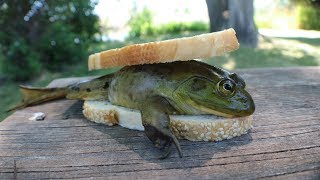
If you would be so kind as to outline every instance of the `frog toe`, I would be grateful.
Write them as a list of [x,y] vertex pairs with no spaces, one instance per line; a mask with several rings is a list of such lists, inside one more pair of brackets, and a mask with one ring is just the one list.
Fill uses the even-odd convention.
[[170,130],[163,129],[159,130],[155,127],[154,126],[146,125],[145,128],[145,132],[148,138],[152,141],[155,146],[156,147],[162,151],[162,155],[160,158],[160,159],[164,159],[170,155],[171,154],[172,146],[172,142],[174,143],[178,151],[180,157],[182,157],[182,153],[180,145],[177,139],[172,133]]
[[172,151],[172,143],[169,144],[161,149],[162,153],[160,157],[158,158],[161,159],[165,159],[170,156],[170,155]]

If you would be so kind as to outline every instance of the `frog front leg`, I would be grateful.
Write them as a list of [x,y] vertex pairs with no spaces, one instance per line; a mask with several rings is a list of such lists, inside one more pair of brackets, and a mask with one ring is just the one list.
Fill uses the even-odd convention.
[[143,125],[145,129],[145,133],[147,137],[151,140],[156,147],[163,151],[163,155],[159,158],[164,159],[170,155],[171,151],[172,142],[174,143],[178,151],[180,157],[182,157],[182,153],[181,148],[177,139],[170,129],[170,119],[168,114],[172,110],[171,106],[165,98],[161,97],[152,97],[144,102],[144,107],[141,108],[142,120]]

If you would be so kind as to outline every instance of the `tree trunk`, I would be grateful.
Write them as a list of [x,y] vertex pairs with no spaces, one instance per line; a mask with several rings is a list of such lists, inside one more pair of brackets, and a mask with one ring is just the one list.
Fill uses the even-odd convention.
[[228,7],[227,2],[229,1],[225,0],[206,0],[208,11],[210,22],[210,32],[213,32],[222,30],[228,27],[228,21],[227,19],[224,15],[224,13],[227,9]]
[[256,47],[258,42],[257,34],[257,30],[254,21],[253,17],[254,13],[253,0],[206,0],[208,11],[210,22],[210,32],[219,31],[230,27],[234,28],[237,34],[238,39],[241,44],[251,47]]
[[242,43],[247,46],[252,47],[256,47],[257,45],[258,40],[257,35],[257,30],[254,21],[253,17],[254,13],[253,0],[229,0],[229,10],[230,14],[229,19],[229,26],[235,29],[238,38],[240,43]]

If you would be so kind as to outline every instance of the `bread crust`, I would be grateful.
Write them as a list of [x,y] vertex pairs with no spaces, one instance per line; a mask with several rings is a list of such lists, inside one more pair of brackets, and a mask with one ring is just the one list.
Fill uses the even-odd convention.
[[[235,118],[223,118],[211,115],[170,115],[170,123],[171,129],[178,138],[183,139],[187,139],[193,141],[220,141],[226,139],[230,139],[234,137],[239,136],[248,132],[252,127],[253,120],[252,116],[243,117]],[[91,121],[104,124],[111,126],[115,125],[119,125],[127,128],[132,129],[143,131],[144,127],[142,126],[141,115],[139,111],[118,106],[114,105],[107,101],[85,101],[83,107],[83,113],[86,118]]]
[[123,66],[127,66],[141,64],[146,64],[170,62],[180,60],[187,60],[203,58],[207,58],[224,54],[224,53],[233,51],[239,48],[239,44],[234,29],[232,28],[222,31],[198,35],[197,36],[180,38],[156,42],[129,45],[124,47],[100,52],[90,55],[88,61],[88,66],[89,70],[93,70],[112,67]]

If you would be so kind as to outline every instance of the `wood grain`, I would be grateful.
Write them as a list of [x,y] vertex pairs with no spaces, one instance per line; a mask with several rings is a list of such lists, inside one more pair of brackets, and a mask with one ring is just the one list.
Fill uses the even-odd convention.
[[[78,178],[138,178],[158,178],[164,179],[171,178],[238,179],[266,178],[277,179],[320,179],[320,67],[304,67],[306,68],[262,69],[241,70],[237,72],[247,81],[248,91],[252,94],[256,104],[256,111],[254,115],[254,127],[249,134],[236,138],[216,143],[212,142],[193,142],[184,140],[180,141],[184,154],[184,158],[179,158],[175,151],[169,159],[160,160],[156,158],[159,154],[142,132],[125,129],[117,126],[112,127],[96,124],[86,120],[81,113],[82,102],[70,100],[59,100],[28,108],[18,111],[0,123],[0,179]],[[47,116],[44,121],[31,121],[27,119],[35,112],[44,112]],[[60,80],[53,81],[52,86],[71,82],[75,79]]]

